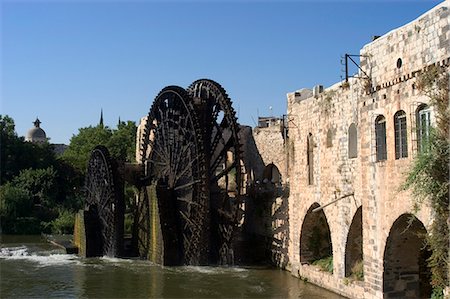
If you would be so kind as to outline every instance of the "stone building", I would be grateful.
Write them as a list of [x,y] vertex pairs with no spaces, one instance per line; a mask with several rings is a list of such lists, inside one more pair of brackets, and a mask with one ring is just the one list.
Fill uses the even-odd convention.
[[41,122],[37,117],[36,120],[33,122],[34,126],[28,130],[27,134],[25,138],[25,141],[29,142],[38,143],[44,143],[48,141],[45,131],[40,127]]
[[[36,120],[33,122],[34,126],[28,130],[26,135],[25,137],[25,141],[35,143],[40,145],[48,143],[50,138],[48,138],[45,131],[40,127],[41,122],[37,117]],[[65,144],[55,144],[51,144],[54,153],[58,156],[62,155],[67,148],[68,146]]]
[[[423,236],[433,219],[431,210],[423,207],[412,221],[412,198],[409,192],[400,189],[412,160],[421,149],[421,140],[425,139],[434,120],[433,110],[428,105],[429,99],[419,91],[416,84],[419,75],[435,65],[449,72],[450,56],[450,2],[445,1],[412,22],[375,39],[360,50],[360,71],[358,76],[324,89],[311,90],[305,89],[287,94],[288,107],[287,118],[289,137],[281,148],[285,154],[275,153],[271,144],[283,142],[282,137],[259,128],[254,132],[256,143],[265,163],[274,163],[283,174],[284,183],[288,182],[290,191],[288,209],[289,220],[288,269],[295,275],[351,298],[407,298],[430,297],[430,273],[425,262],[430,252],[422,246]],[[322,270],[312,263],[316,260],[332,262],[332,273]]]
[[[423,207],[414,219],[411,193],[400,189],[413,159],[421,149],[422,140],[427,138],[430,126],[434,123],[434,114],[428,98],[420,92],[417,83],[419,76],[433,67],[439,67],[449,74],[450,56],[450,1],[445,1],[412,22],[375,39],[360,50],[360,72],[355,77],[326,88],[319,85],[312,89],[304,88],[287,95],[287,115],[278,123],[271,118],[261,120],[262,126],[253,129],[241,126],[239,134],[242,146],[246,201],[245,208],[245,231],[269,247],[272,260],[296,276],[351,298],[422,298],[431,296],[430,272],[425,263],[430,251],[423,246],[423,237],[433,220],[431,208]],[[137,153],[138,160],[143,124],[147,119],[142,117],[137,136]],[[316,261],[328,270],[323,271]]]

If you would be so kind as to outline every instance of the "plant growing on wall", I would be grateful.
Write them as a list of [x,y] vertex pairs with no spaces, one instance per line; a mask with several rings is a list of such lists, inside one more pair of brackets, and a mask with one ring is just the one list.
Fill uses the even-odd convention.
[[414,160],[403,187],[412,191],[415,212],[419,211],[424,204],[430,205],[434,212],[434,218],[427,236],[426,240],[432,251],[431,257],[427,260],[432,273],[432,283],[435,297],[442,297],[442,291],[448,284],[449,240],[449,196],[450,178],[449,174],[450,152],[450,117],[449,94],[449,75],[447,71],[439,67],[432,67],[418,77],[417,85],[419,90],[430,98],[430,105],[434,107],[436,122],[436,127],[432,129],[426,145]]
[[327,114],[325,115],[329,115],[333,107],[333,103],[332,102],[336,92],[334,91],[327,91],[323,92],[320,99],[319,106],[321,110],[321,112]]

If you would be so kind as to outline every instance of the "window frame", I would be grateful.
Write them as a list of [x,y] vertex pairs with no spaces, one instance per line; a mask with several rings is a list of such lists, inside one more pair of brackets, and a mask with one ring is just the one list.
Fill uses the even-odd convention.
[[375,143],[376,151],[376,162],[379,162],[387,160],[387,154],[386,133],[386,118],[382,115],[378,115],[376,119],[375,120],[375,137],[376,145]]
[[429,139],[431,124],[431,111],[430,107],[426,104],[422,104],[417,108],[416,113],[416,120],[417,148],[419,153],[424,151],[424,140],[428,141]]
[[394,115],[394,133],[395,139],[394,137],[395,145],[395,159],[408,158],[408,152],[407,129],[407,119],[405,111],[399,109]]

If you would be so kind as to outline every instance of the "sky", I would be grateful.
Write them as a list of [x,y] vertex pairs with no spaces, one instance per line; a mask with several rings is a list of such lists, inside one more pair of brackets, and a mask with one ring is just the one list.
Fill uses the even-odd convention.
[[0,114],[10,116],[15,120],[17,134],[24,137],[37,116],[51,143],[68,143],[80,128],[98,124],[102,108],[105,125],[115,128],[119,119],[136,121],[146,115],[159,91],[169,85],[188,86],[197,79],[208,78],[220,83],[228,92],[241,124],[255,126],[258,116],[280,116],[286,113],[286,94],[302,88],[310,88],[318,84],[329,86],[342,80],[343,72],[341,58],[345,53],[355,54],[376,35],[382,35],[415,19],[443,1],[422,0],[298,1],[253,0],[241,1],[175,1],[74,0],[48,1],[0,0]]

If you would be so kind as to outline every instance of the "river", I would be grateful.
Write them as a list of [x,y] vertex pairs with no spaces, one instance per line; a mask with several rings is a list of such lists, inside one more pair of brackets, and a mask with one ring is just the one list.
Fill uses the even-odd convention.
[[343,297],[293,277],[288,272],[276,269],[264,268],[222,267],[196,267],[192,266],[176,267],[162,267],[143,260],[110,258],[105,257],[88,259],[66,254],[60,249],[48,243],[39,236],[2,236],[0,252],[0,298],[160,298],[322,298],[339,299]]

